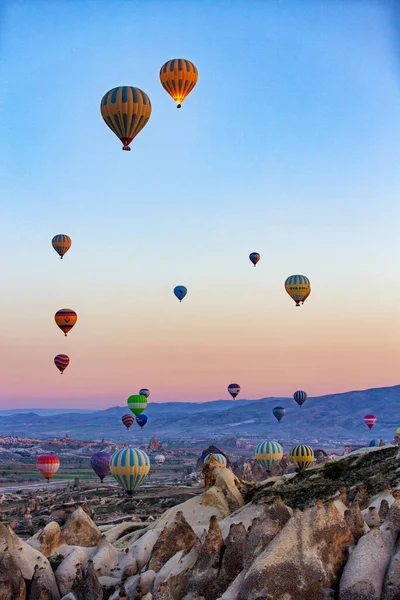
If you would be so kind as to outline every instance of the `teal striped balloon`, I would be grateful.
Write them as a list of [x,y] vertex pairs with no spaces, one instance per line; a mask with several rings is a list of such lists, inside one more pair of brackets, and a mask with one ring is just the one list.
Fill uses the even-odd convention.
[[281,445],[277,442],[273,441],[265,441],[260,443],[256,446],[255,453],[255,458],[261,465],[265,470],[270,471],[273,464],[280,462],[283,456],[283,449]]
[[127,493],[131,495],[137,487],[139,487],[147,476],[150,470],[150,460],[147,454],[140,449],[128,447],[117,451],[112,456],[110,462],[110,471],[118,483],[124,488]]
[[227,465],[227,460],[225,456],[219,453],[215,453],[211,454],[208,454],[204,459],[204,465],[212,456],[216,458],[218,462],[221,466],[226,467]]
[[146,408],[148,401],[145,395],[132,395],[127,399],[127,403],[128,407],[131,411],[136,417],[143,413]]

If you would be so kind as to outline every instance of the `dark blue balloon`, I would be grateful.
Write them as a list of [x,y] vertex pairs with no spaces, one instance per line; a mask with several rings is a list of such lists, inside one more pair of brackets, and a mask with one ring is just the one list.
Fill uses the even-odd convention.
[[185,296],[186,296],[187,292],[187,288],[184,286],[179,285],[174,288],[174,292],[175,296],[180,300],[180,303]]
[[380,441],[379,439],[374,439],[370,441],[369,446],[370,447],[379,447]]
[[142,414],[137,417],[136,416],[136,421],[138,425],[142,428],[147,423],[148,419],[148,417],[144,414]]
[[298,404],[301,407],[307,399],[307,395],[305,391],[299,390],[295,392],[293,396],[294,399]]
[[272,411],[276,419],[280,422],[284,416],[286,412],[286,409],[282,407],[279,406],[272,409],[274,410]]

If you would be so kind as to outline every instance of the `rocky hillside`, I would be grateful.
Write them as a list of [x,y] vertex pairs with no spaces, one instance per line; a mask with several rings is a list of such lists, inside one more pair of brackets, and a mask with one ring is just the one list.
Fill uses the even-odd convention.
[[341,460],[313,468],[304,474],[292,474],[273,478],[255,486],[239,481],[229,468],[222,467],[213,459],[203,467],[204,492],[168,509],[156,521],[143,521],[132,515],[124,522],[96,525],[81,506],[67,515],[48,515],[43,527],[27,541],[20,539],[9,525],[0,524],[0,600],[180,600],[398,600],[400,596],[400,488],[398,481],[400,455],[397,447],[358,451]]

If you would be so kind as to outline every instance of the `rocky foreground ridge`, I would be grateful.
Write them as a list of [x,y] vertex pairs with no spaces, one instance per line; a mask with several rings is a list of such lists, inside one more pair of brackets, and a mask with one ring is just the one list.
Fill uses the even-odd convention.
[[0,600],[223,600],[395,600],[400,598],[400,450],[394,447],[382,447],[352,453],[342,460],[315,467],[304,473],[279,476],[254,485],[239,480],[229,468],[222,467],[213,459],[203,468],[204,492],[170,508],[152,523],[134,518],[122,523],[97,526],[80,506],[65,520],[51,520],[31,538],[24,541],[7,525],[0,523]]

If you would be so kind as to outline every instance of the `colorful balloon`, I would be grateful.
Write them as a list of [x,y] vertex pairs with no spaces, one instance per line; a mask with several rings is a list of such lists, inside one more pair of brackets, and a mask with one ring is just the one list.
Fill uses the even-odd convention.
[[148,417],[144,414],[140,414],[136,419],[137,424],[141,427],[141,430],[147,422],[148,421]]
[[255,457],[256,459],[266,471],[270,471],[273,464],[280,462],[283,456],[283,449],[281,445],[277,442],[273,441],[265,441],[258,444],[255,449]]
[[299,390],[293,394],[294,401],[295,400],[300,407],[302,406],[307,399],[307,394],[305,391]]
[[300,470],[306,469],[314,460],[314,451],[310,446],[306,445],[298,445],[291,449],[290,453],[290,457],[295,460]]
[[369,442],[369,447],[379,447],[380,445],[380,440],[378,439],[374,439]]
[[141,395],[132,395],[127,399],[127,403],[128,407],[135,416],[138,417],[145,409],[147,405],[147,399],[145,396]]
[[282,420],[286,412],[286,409],[280,406],[278,407],[273,408],[273,414],[278,421],[279,422]]
[[400,436],[400,429],[399,427],[396,431],[396,434],[399,438]]
[[122,416],[121,420],[128,430],[131,426],[134,423],[135,419],[131,414],[126,414]]
[[54,361],[55,366],[59,369],[59,370],[62,375],[64,371],[68,366],[70,362],[70,361],[69,357],[65,354],[59,354],[55,356]]
[[299,306],[301,301],[304,305],[304,302],[311,292],[310,282],[308,278],[302,275],[292,275],[286,279],[285,284],[285,288],[290,297],[294,300],[297,306]]
[[198,71],[193,63],[185,59],[172,59],[164,64],[160,70],[160,82],[164,88],[174,100],[177,104],[177,108],[180,108],[183,101],[190,93],[196,85],[198,78]]
[[236,383],[231,383],[228,387],[227,389],[229,393],[232,397],[234,399],[237,397],[241,390],[240,385]]
[[147,398],[148,398],[150,394],[150,390],[146,388],[143,388],[139,390],[139,395],[142,395],[146,397]]
[[100,451],[93,454],[90,461],[91,466],[94,471],[98,476],[102,482],[108,474],[110,470],[110,464],[111,454],[104,451]]
[[66,252],[70,249],[72,242],[70,237],[64,234],[58,234],[53,237],[52,241],[52,245],[55,251],[59,254],[61,259],[62,259]]
[[159,454],[155,456],[154,460],[157,466],[157,467],[161,467],[165,461],[165,456],[161,454]]
[[187,292],[187,288],[184,286],[176,286],[174,289],[174,293],[177,298],[182,302],[183,298],[186,296]]
[[55,317],[55,321],[59,328],[64,332],[65,336],[67,336],[67,334],[72,328],[76,322],[78,317],[76,313],[72,310],[67,308],[63,308],[56,312]]
[[227,460],[225,456],[219,453],[210,453],[212,454],[208,454],[204,459],[203,464],[206,464],[211,458],[212,457],[216,458],[218,463],[223,467],[226,467],[227,465]]
[[54,455],[49,454],[47,455],[43,455],[39,456],[36,462],[36,466],[38,470],[49,483],[50,480],[55,474],[58,470],[60,465],[60,461],[58,457]]
[[112,89],[106,93],[102,99],[100,107],[101,113],[104,120],[107,125],[120,140],[123,144],[123,150],[130,151],[131,149],[129,146],[132,141],[145,126],[149,120],[152,110],[150,100],[146,93],[138,88],[129,86],[121,86]]
[[260,259],[261,258],[259,253],[255,252],[252,252],[249,256],[250,261],[253,263],[254,266],[254,268],[259,261]]
[[150,460],[147,454],[143,451],[136,448],[129,447],[116,451],[112,456],[110,462],[110,471],[118,483],[120,483],[127,493],[131,495],[134,491],[143,481],[147,476],[150,470]]
[[377,418],[376,416],[372,414],[369,414],[364,417],[364,421],[368,428],[371,430],[372,428],[375,424],[377,420]]

